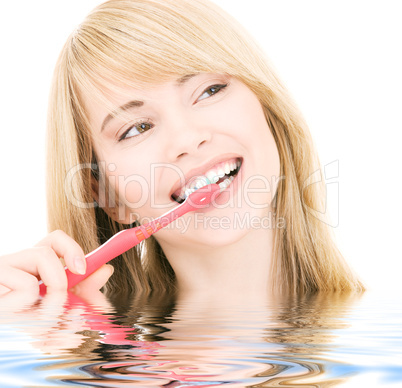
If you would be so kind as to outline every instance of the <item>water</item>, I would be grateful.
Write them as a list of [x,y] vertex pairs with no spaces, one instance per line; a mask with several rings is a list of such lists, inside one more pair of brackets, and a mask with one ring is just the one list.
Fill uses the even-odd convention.
[[0,299],[0,387],[11,387],[212,387],[222,385],[231,387],[402,387],[402,303],[396,295],[385,295],[367,292],[363,296],[317,295],[294,298],[273,298],[261,304],[222,306],[217,302],[176,301],[165,296],[141,299],[127,296],[108,299],[98,296],[96,302],[89,303],[74,296],[51,295],[36,301],[27,301],[20,295]]

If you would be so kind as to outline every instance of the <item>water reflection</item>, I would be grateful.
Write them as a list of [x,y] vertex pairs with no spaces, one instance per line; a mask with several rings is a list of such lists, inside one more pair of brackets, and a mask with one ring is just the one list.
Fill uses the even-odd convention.
[[6,387],[24,386],[24,380],[29,381],[29,386],[41,387],[55,384],[104,387],[117,386],[156,386],[173,387],[226,385],[232,387],[260,386],[301,387],[331,386],[345,382],[359,370],[348,360],[343,359],[336,353],[343,334],[353,326],[350,317],[361,303],[357,295],[320,294],[295,297],[279,296],[272,297],[263,303],[223,306],[217,301],[196,301],[164,295],[155,295],[145,298],[117,294],[110,298],[98,297],[96,303],[85,301],[73,295],[48,295],[36,302],[18,299],[1,301],[0,335],[2,346],[0,360],[0,380],[6,382]]

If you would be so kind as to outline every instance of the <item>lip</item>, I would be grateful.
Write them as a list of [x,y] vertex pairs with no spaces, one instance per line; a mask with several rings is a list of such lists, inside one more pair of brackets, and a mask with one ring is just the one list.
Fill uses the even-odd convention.
[[237,154],[226,154],[215,157],[204,164],[187,172],[184,176],[184,181],[181,179],[177,180],[172,187],[169,193],[170,199],[174,193],[186,184],[192,179],[199,176],[204,176],[205,172],[211,169],[216,165],[220,163],[225,162],[231,159],[235,158],[243,160],[241,156]]

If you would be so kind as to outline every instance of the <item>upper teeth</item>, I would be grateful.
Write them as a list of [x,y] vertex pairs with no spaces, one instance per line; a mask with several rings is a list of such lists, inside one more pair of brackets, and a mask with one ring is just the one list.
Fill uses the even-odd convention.
[[[209,170],[202,176],[196,177],[184,186],[181,190],[179,197],[183,199],[187,198],[191,193],[198,189],[211,183],[216,183],[221,178],[235,170],[239,167],[241,162],[238,160],[229,161],[220,163],[210,170]],[[229,177],[219,184],[221,190],[225,189],[233,181],[234,177]]]

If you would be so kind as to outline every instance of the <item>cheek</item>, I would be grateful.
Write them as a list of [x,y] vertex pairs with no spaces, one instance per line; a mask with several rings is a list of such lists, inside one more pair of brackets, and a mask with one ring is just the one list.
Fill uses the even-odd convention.
[[[137,157],[139,154],[129,149],[118,152],[103,152],[98,157],[104,159],[99,164],[103,164],[103,171],[105,171],[108,178],[109,184],[116,198],[116,202],[129,208],[135,209],[144,206],[147,202],[149,198],[150,185],[149,170],[149,165],[148,161]],[[137,162],[141,159],[141,163]]]
[[256,205],[271,204],[272,201],[277,189],[278,183],[280,179],[280,161],[278,152],[275,141],[268,128],[261,138],[261,146],[259,151],[256,150],[257,164],[256,169],[257,173],[251,178],[249,186],[251,188],[257,193],[253,195],[253,201]]
[[271,132],[265,118],[264,112],[257,97],[249,90],[244,86],[241,92],[234,94],[232,98],[227,100],[226,105],[221,109],[225,111],[224,119],[222,116],[225,123],[225,127],[229,134],[238,138],[247,143],[254,142],[266,142],[267,137],[266,132]]
[[261,132],[260,136],[261,142],[261,157],[263,161],[262,164],[268,178],[274,177],[278,178],[280,174],[280,159],[278,149],[274,138],[268,124],[264,121],[265,127]]
[[271,130],[266,120],[264,112],[258,100],[253,94],[242,101],[242,104],[237,106],[238,121],[236,126],[233,126],[237,137],[242,139],[242,144],[247,148],[247,153],[245,163],[247,170],[247,175],[244,181],[244,186],[245,194],[250,204],[255,205],[258,209],[270,204],[276,192],[277,186],[280,179],[280,159],[276,143]]
[[120,174],[114,175],[109,177],[109,181],[115,189],[115,191],[119,197],[119,203],[123,204],[127,207],[134,209],[139,208],[143,206],[148,202],[149,194],[149,184],[147,180],[144,176],[134,173],[129,174]]
[[[156,163],[148,151],[146,156],[141,156],[140,152],[132,150],[127,155],[121,154],[113,159],[114,170],[108,172],[108,177],[110,184],[113,188],[115,194],[118,198],[118,203],[122,206],[129,212],[135,212],[141,217],[156,217],[163,213],[172,206],[168,189],[180,176],[177,171],[170,166],[164,163]],[[136,157],[130,156],[135,153]]]

